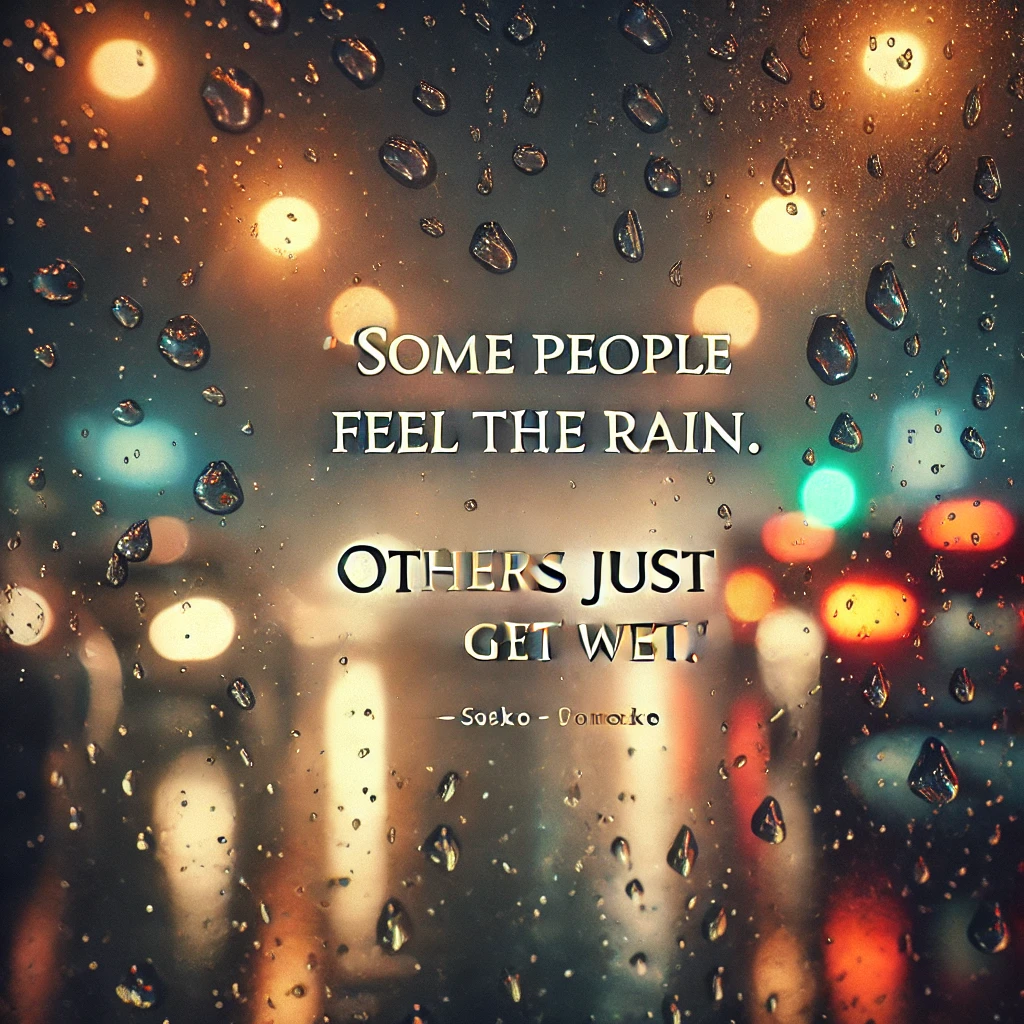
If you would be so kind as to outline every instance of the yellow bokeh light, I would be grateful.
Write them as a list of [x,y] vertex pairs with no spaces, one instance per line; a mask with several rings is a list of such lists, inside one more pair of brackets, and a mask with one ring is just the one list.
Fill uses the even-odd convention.
[[32,646],[42,641],[50,633],[53,623],[53,613],[48,602],[41,594],[28,588],[16,586],[5,589],[0,600],[0,628],[10,641],[20,646]]
[[749,344],[756,336],[760,323],[760,314],[757,302],[749,292],[737,285],[723,284],[708,289],[699,297],[694,307],[692,319],[694,330],[698,333],[730,333],[733,346],[742,348]]
[[308,250],[317,240],[320,229],[319,217],[313,206],[304,200],[293,197],[275,197],[261,206],[256,217],[257,237],[264,246],[276,254],[291,258],[296,254]]
[[147,47],[135,40],[122,38],[105,42],[95,50],[89,63],[89,74],[94,86],[106,96],[117,99],[134,99],[147,91],[155,81],[157,67],[152,53]]
[[806,248],[814,237],[816,222],[810,204],[806,199],[786,198],[782,196],[773,196],[762,203],[755,212],[752,223],[753,232],[758,242],[767,250],[778,255],[793,255]]
[[332,342],[354,344],[354,334],[365,327],[377,326],[386,328],[390,335],[395,329],[397,318],[397,309],[385,293],[371,286],[357,285],[345,289],[334,299],[329,312],[329,328],[331,336],[326,347],[333,347]]
[[877,32],[871,38],[875,44],[872,50],[870,39],[864,44],[863,69],[871,80],[886,89],[902,89],[916,82],[923,72],[925,61],[924,49],[919,39],[914,35],[902,32]]
[[217,599],[205,597],[193,597],[168,606],[155,616],[150,624],[149,640],[157,654],[170,661],[198,661],[216,658],[228,648],[234,636],[235,624],[234,616],[225,604]]

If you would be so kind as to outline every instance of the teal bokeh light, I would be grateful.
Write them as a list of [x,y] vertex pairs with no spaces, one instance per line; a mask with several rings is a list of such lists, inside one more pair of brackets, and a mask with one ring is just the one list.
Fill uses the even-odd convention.
[[852,479],[845,473],[839,470],[827,468],[819,468],[810,474],[802,486],[800,494],[800,505],[805,516],[829,527],[839,527],[851,516],[856,499],[856,489]]

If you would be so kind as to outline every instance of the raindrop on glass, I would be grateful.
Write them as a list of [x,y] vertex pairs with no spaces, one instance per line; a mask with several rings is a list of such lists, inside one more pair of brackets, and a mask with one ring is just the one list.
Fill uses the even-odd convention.
[[433,863],[443,867],[445,871],[450,872],[454,870],[458,862],[460,851],[460,847],[450,826],[441,824],[437,827],[424,842],[424,850],[427,856]]
[[227,515],[237,510],[243,504],[244,496],[241,486],[233,469],[225,460],[211,461],[194,482],[193,492],[196,503],[205,510],[215,515]]
[[531,82],[528,87],[521,106],[523,113],[531,117],[538,117],[543,103],[543,93],[540,87],[536,83]]
[[183,314],[170,319],[160,333],[158,344],[159,351],[169,363],[176,367],[186,370],[195,370],[201,368],[209,358],[211,349],[209,339],[201,324],[190,314]]
[[761,65],[765,72],[776,81],[782,84],[789,84],[793,78],[789,68],[779,55],[774,46],[768,46],[763,55]]
[[372,40],[349,37],[342,37],[336,40],[332,49],[332,59],[345,76],[360,89],[368,89],[378,81],[384,72],[384,61]]
[[990,221],[975,236],[968,249],[968,261],[978,270],[995,275],[1007,273],[1011,260],[1011,252],[1008,240],[994,221]]
[[413,90],[413,100],[420,109],[431,116],[439,116],[445,114],[449,108],[449,96],[444,90],[421,79]]
[[955,669],[950,679],[949,686],[950,693],[960,704],[967,704],[974,700],[975,692],[975,685],[966,667],[961,666]]
[[417,190],[428,186],[436,179],[436,165],[432,155],[422,143],[397,136],[391,136],[381,146],[378,154],[381,165],[394,180],[407,187]]
[[985,456],[986,452],[986,443],[975,427],[971,426],[965,427],[960,436],[961,445],[972,459],[979,460]]
[[528,175],[535,175],[544,170],[547,164],[547,157],[543,149],[530,143],[524,143],[517,146],[513,154],[513,162],[520,171]]
[[489,220],[478,226],[471,240],[470,253],[474,259],[491,272],[501,274],[511,272],[516,266],[517,256],[514,244],[498,222]]
[[32,277],[31,284],[33,292],[45,301],[62,305],[69,305],[78,301],[84,292],[85,282],[83,275],[73,263],[64,259],[58,259],[37,269]]
[[378,942],[384,947],[385,952],[392,954],[398,953],[412,937],[412,930],[411,923],[403,906],[397,899],[389,899],[384,905],[378,920],[377,931]]
[[119,295],[112,301],[111,313],[115,320],[123,327],[127,329],[132,329],[138,326],[143,317],[143,311],[141,306],[128,295]]
[[751,827],[753,834],[760,839],[771,844],[780,844],[786,839],[786,830],[781,807],[774,797],[768,796],[762,802],[752,816]]
[[683,824],[667,854],[667,862],[670,868],[686,879],[691,876],[698,854],[698,845],[694,834],[689,826]]
[[631,83],[624,87],[622,101],[623,109],[633,124],[644,132],[652,134],[663,131],[668,126],[668,117],[664,107],[657,93],[647,85],[642,83]]
[[666,17],[655,5],[644,0],[629,0],[620,13],[619,28],[623,35],[640,49],[650,54],[656,54],[666,50],[672,40],[672,29]]
[[863,437],[862,432],[850,414],[842,411],[837,417],[832,426],[829,437],[829,441],[832,446],[843,451],[852,452],[860,451],[863,445]]
[[837,314],[827,314],[816,318],[807,342],[807,359],[812,369],[823,382],[829,385],[838,385],[850,379],[855,373],[857,366],[857,348],[852,330],[846,320]]
[[902,325],[908,312],[908,302],[892,262],[886,261],[871,270],[866,293],[866,310],[881,324],[891,330],[898,330]]
[[1010,940],[1010,929],[1004,917],[999,902],[985,902],[980,904],[968,926],[968,938],[974,947],[983,953],[994,954],[1004,951],[1008,947]]
[[778,192],[784,196],[792,196],[796,191],[796,185],[788,159],[782,158],[776,166],[772,176],[772,183]]
[[112,411],[112,415],[115,421],[126,426],[134,426],[142,422],[144,418],[144,414],[142,409],[133,399],[126,399],[117,404]]
[[247,680],[241,676],[233,680],[227,688],[227,692],[236,705],[245,710],[250,710],[255,706],[256,700],[255,694]]
[[114,548],[115,552],[129,562],[139,562],[144,561],[150,556],[152,549],[152,538],[148,519],[143,519],[135,523],[126,530],[117,541]]
[[908,784],[911,791],[924,800],[937,806],[943,806],[957,797],[959,786],[958,774],[948,750],[941,741],[933,737],[929,737],[923,742],[918,756],[908,776]]
[[682,181],[680,171],[669,159],[663,156],[652,156],[647,163],[645,170],[645,182],[649,190],[656,195],[669,198],[679,195],[681,191]]
[[980,410],[985,410],[990,408],[994,401],[995,395],[995,387],[992,377],[988,374],[980,374],[975,383],[972,395],[972,401],[975,407]]
[[644,253],[644,234],[635,210],[630,209],[623,212],[616,221],[613,233],[614,242],[617,250],[622,257],[629,262],[636,263],[642,260]]
[[974,192],[981,198],[989,202],[995,202],[1001,195],[1001,181],[999,172],[994,158],[990,156],[982,156],[978,158],[974,184]]
[[863,681],[862,694],[867,703],[876,708],[880,709],[884,707],[888,701],[890,693],[890,683],[883,665],[879,663],[874,663]]
[[263,94],[257,82],[241,68],[217,66],[207,73],[201,88],[200,94],[212,123],[219,129],[234,133],[244,132],[252,128],[261,120],[263,113]]

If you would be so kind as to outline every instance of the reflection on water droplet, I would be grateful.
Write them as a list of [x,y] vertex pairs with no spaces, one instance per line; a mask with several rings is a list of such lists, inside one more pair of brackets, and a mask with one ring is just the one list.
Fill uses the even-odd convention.
[[520,171],[528,175],[535,175],[544,170],[547,164],[547,157],[543,149],[530,143],[524,143],[517,146],[513,154],[513,162]]
[[111,313],[117,322],[127,329],[132,329],[138,326],[143,317],[143,309],[137,302],[127,295],[119,295],[112,300]]
[[768,46],[763,55],[761,65],[764,71],[772,78],[782,84],[789,84],[793,78],[789,68],[779,55],[774,46]]
[[730,32],[724,32],[714,38],[709,46],[708,53],[711,57],[727,63],[734,63],[739,58],[739,46],[736,36]]
[[441,824],[437,827],[424,842],[424,850],[427,856],[433,863],[443,867],[445,871],[450,872],[454,870],[458,863],[460,848],[453,831],[449,826]]
[[444,90],[425,81],[421,80],[414,89],[413,100],[420,109],[431,116],[439,116],[445,114],[449,108],[449,96]]
[[507,37],[518,45],[525,45],[531,40],[536,30],[536,23],[524,4],[520,6],[505,25],[504,31]]
[[454,771],[449,771],[443,777],[438,787],[438,795],[442,802],[446,803],[450,801],[455,794],[458,784],[460,780],[460,776]]
[[489,195],[493,189],[493,170],[491,165],[487,162],[482,169],[476,187],[478,192],[482,195]]
[[689,826],[683,824],[667,854],[667,864],[684,878],[690,877],[698,855],[698,845],[694,834]]
[[144,418],[144,413],[140,406],[132,399],[125,399],[112,409],[112,415],[115,421],[126,426],[134,426],[142,422]]
[[152,551],[152,538],[148,518],[135,523],[124,532],[115,544],[115,552],[129,562],[138,562],[145,561],[150,555]]
[[950,694],[961,704],[967,704],[974,700],[975,692],[975,685],[966,667],[961,666],[954,670],[949,683]]
[[648,85],[641,83],[631,83],[624,87],[622,99],[623,108],[632,123],[646,133],[657,133],[662,131],[668,126],[668,116],[658,94]]
[[727,932],[728,918],[724,907],[720,905],[716,906],[712,905],[706,912],[702,924],[702,930],[705,938],[711,942],[719,941]]
[[42,491],[46,485],[46,478],[44,469],[37,464],[30,472],[27,478],[27,483],[30,488],[35,491]]
[[933,372],[933,378],[940,387],[947,385],[951,378],[951,372],[946,357],[941,357]]
[[653,4],[644,0],[629,0],[619,15],[619,28],[623,35],[639,48],[649,54],[655,54],[665,51],[671,42],[673,35],[671,27],[665,15]]
[[995,387],[992,377],[988,374],[980,374],[975,383],[972,395],[972,399],[974,406],[980,410],[986,410],[990,408],[994,401],[995,395]]
[[110,555],[105,572],[105,579],[110,586],[117,588],[123,585],[127,581],[128,570],[126,560],[115,551]]
[[205,510],[215,515],[227,515],[237,510],[243,504],[244,496],[240,483],[232,468],[226,461],[218,460],[209,463],[202,473],[197,478],[193,488],[193,492],[196,503]]
[[908,775],[908,784],[911,791],[924,800],[937,806],[942,806],[951,801],[958,795],[959,782],[956,768],[945,745],[939,740],[930,736],[923,742],[918,756]]
[[753,834],[764,841],[771,844],[780,844],[786,839],[786,830],[781,807],[774,797],[768,796],[762,802],[752,816],[751,827]]
[[921,346],[920,335],[916,334],[906,339],[903,346],[906,354],[911,357],[915,357],[919,354]]
[[972,426],[965,427],[960,436],[961,443],[965,450],[972,459],[979,460],[983,458],[987,449],[986,444],[979,432]]
[[629,842],[623,837],[619,836],[613,840],[610,849],[613,856],[622,864],[628,868],[632,866]]
[[980,85],[975,85],[968,94],[965,100],[963,111],[963,121],[966,128],[970,129],[976,126],[982,111],[981,89]]
[[378,920],[377,934],[379,943],[383,946],[386,953],[395,954],[399,952],[412,937],[412,926],[404,907],[397,899],[389,899],[384,905]]
[[211,349],[209,339],[201,324],[190,314],[183,314],[170,319],[161,331],[158,342],[159,351],[170,364],[185,370],[193,370],[201,368],[209,358]]
[[908,302],[892,262],[886,261],[872,269],[866,293],[866,304],[868,312],[881,324],[891,330],[897,330],[903,323],[908,312]]
[[38,268],[32,276],[31,284],[33,292],[45,301],[61,305],[68,305],[78,302],[84,292],[85,282],[84,277],[75,265],[68,260],[59,258],[53,262]]
[[332,59],[345,76],[360,89],[368,89],[378,81],[384,72],[384,61],[372,40],[349,37],[341,37],[336,40],[332,49]]
[[995,159],[990,156],[982,156],[978,158],[974,184],[974,192],[981,198],[990,202],[996,201],[1001,193],[1001,179]]
[[522,111],[528,116],[533,117],[537,117],[541,109],[543,102],[543,93],[540,87],[536,83],[531,82],[528,87],[521,106]]
[[1010,940],[1010,930],[998,902],[984,902],[979,905],[968,926],[968,936],[971,943],[981,952],[991,954],[1002,952],[1008,947]]
[[792,196],[796,191],[796,185],[788,159],[782,158],[776,166],[772,176],[772,184],[781,195],[788,196]]
[[164,986],[154,967],[150,963],[141,962],[130,966],[122,981],[115,987],[115,991],[121,1002],[139,1009],[151,1009],[158,1005],[164,995]]
[[862,693],[867,703],[876,708],[881,709],[886,705],[890,694],[890,683],[883,665],[879,663],[874,663],[864,679]]
[[7,388],[0,396],[0,410],[7,416],[12,416],[17,414],[21,411],[23,404],[22,393],[16,388]]
[[829,441],[832,446],[844,451],[855,452],[861,450],[863,443],[863,433],[850,414],[842,411],[837,417],[832,426],[829,437]]
[[857,369],[857,348],[852,330],[846,320],[837,314],[827,314],[816,318],[807,342],[807,361],[822,382],[832,386],[840,384],[851,379]]
[[1007,273],[1011,260],[1011,252],[1008,240],[994,221],[990,221],[975,236],[969,247],[967,255],[969,263],[978,270],[995,275]]
[[217,385],[211,385],[203,389],[202,396],[205,401],[216,406],[221,407],[226,404],[226,398],[223,391]]
[[257,82],[241,68],[217,66],[208,72],[201,87],[200,94],[212,123],[222,130],[233,133],[245,132],[257,124],[263,116],[263,94]]
[[419,223],[422,231],[429,236],[435,238],[443,237],[445,231],[444,224],[437,218],[431,217],[421,218]]
[[619,216],[614,227],[613,237],[616,248],[620,255],[629,262],[636,263],[642,260],[644,253],[644,235],[636,210],[628,209]]
[[516,267],[517,255],[513,242],[497,221],[490,221],[480,224],[474,233],[470,247],[470,254],[484,267],[494,273],[503,274],[511,271]]
[[652,156],[647,163],[645,170],[645,182],[649,190],[656,195],[669,198],[679,195],[681,191],[681,174],[677,167],[667,158],[663,156]]
[[381,146],[378,154],[381,164],[390,176],[402,185],[414,189],[428,187],[436,178],[436,166],[433,156],[423,143],[397,136],[391,136]]
[[247,16],[251,24],[260,32],[266,34],[274,34],[282,32],[287,27],[288,17],[288,11],[283,0],[248,0]]
[[238,706],[245,710],[250,710],[255,707],[256,699],[255,694],[247,680],[242,677],[238,677],[233,680],[227,688],[227,693]]

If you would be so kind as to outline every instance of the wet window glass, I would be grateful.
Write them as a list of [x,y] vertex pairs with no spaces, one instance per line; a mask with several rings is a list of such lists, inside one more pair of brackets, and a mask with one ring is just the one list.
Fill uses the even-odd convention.
[[21,1024],[109,1021],[450,1023],[532,1021],[946,1024],[1024,1021],[1020,975],[1023,784],[1014,747],[1022,719],[1021,437],[1024,51],[1013,5],[944,0],[927,6],[736,1],[348,3],[314,0],[7,0],[0,15],[0,445],[3,489],[0,635],[0,1018]]

